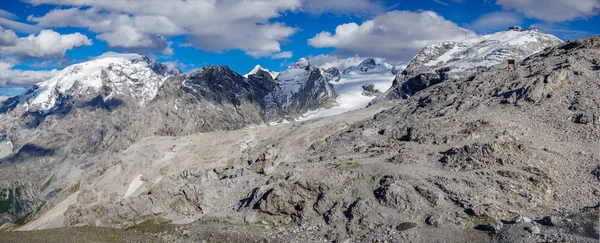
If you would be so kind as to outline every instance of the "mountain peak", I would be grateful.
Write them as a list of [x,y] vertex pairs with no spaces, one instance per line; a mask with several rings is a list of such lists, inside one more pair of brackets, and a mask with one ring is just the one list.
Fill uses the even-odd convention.
[[364,60],[358,65],[358,67],[362,67],[375,68],[377,64],[375,60],[371,58],[368,58]]
[[291,66],[289,67],[292,68],[305,68],[310,66],[311,65],[309,61],[305,58],[300,58],[298,61]]
[[391,70],[393,66],[389,64],[385,63],[379,64],[372,58],[367,58],[362,61],[358,66],[353,66],[348,68],[343,71],[344,75],[352,72],[362,73],[375,72],[386,72],[391,71]]
[[502,63],[508,59],[515,59],[519,60],[552,46],[562,43],[563,41],[553,35],[540,33],[536,28],[528,28],[524,30],[518,26],[514,26],[505,31],[479,36],[461,41],[455,41],[432,44],[424,48],[413,60],[406,69],[408,76],[413,76],[422,73],[442,69],[449,69],[449,73],[469,73],[481,67],[488,67]]
[[[108,52],[92,60],[68,66],[57,73],[57,75],[48,80],[41,82],[37,84],[27,92],[19,97],[16,105],[24,105],[27,109],[31,109],[47,112],[51,111],[59,101],[60,97],[67,95],[88,94],[89,89],[99,91],[104,85],[109,86],[114,94],[130,93],[141,104],[145,103],[153,98],[161,84],[167,77],[181,75],[182,73],[177,67],[169,66],[152,61],[149,57],[136,54],[124,54]],[[127,93],[123,89],[130,89]]]
[[244,75],[242,75],[246,78],[247,78],[251,75],[253,75],[259,72],[259,71],[263,71],[267,72],[274,78],[280,73],[276,72],[273,72],[269,70],[264,68],[260,65],[256,65],[250,72]]

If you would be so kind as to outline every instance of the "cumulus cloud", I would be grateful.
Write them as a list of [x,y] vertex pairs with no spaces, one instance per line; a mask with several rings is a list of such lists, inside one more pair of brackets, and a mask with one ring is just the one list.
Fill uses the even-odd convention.
[[169,48],[168,37],[185,36],[190,45],[198,49],[220,53],[232,49],[238,49],[256,58],[281,53],[281,44],[287,41],[298,29],[273,21],[283,13],[293,11],[303,11],[311,13],[350,13],[383,11],[384,7],[382,0],[257,0],[253,1],[241,0],[202,0],[190,1],[176,0],[172,1],[156,0],[137,1],[123,0],[104,1],[90,0],[24,0],[34,5],[47,4],[58,6],[67,6],[71,8],[58,8],[40,16],[29,16],[28,20],[45,27],[76,27],[85,28],[97,34],[97,38],[107,42],[109,47],[129,50],[164,51]]
[[480,32],[487,32],[505,30],[508,26],[521,25],[523,21],[521,17],[518,14],[510,12],[493,12],[491,13],[485,14],[476,19],[472,23],[467,26],[470,29]]
[[285,0],[281,1],[269,0],[255,1],[233,0],[216,1],[212,0],[184,1],[167,1],[159,0],[137,1],[118,0],[110,1],[78,0],[28,0],[33,4],[47,4],[71,6],[71,8],[55,9],[42,16],[31,16],[27,19],[46,27],[63,27],[68,26],[86,28],[97,34],[97,38],[106,41],[110,47],[130,50],[163,51],[170,46],[167,37],[176,36],[186,36],[188,41],[196,48],[207,51],[220,52],[232,49],[239,49],[254,57],[268,56],[282,52],[280,44],[298,30],[284,24],[270,21],[285,11],[293,11],[299,8],[302,0]]
[[292,57],[293,55],[294,54],[290,51],[285,51],[283,52],[282,52],[272,55],[271,59],[287,59]]
[[317,14],[324,13],[330,13],[361,14],[361,15],[368,14],[379,13],[384,12],[386,8],[382,1],[366,0],[305,0],[305,1],[302,7],[303,10],[309,13]]
[[58,70],[55,69],[51,70],[38,71],[13,69],[13,64],[5,62],[0,62],[0,87],[21,86],[27,86],[47,80],[51,78],[57,74]]
[[580,18],[584,18],[596,15],[600,13],[600,0],[496,0],[496,4],[497,4],[508,10],[514,10],[521,13],[530,18],[533,18],[551,22],[559,22],[572,20]]
[[62,58],[66,55],[66,51],[75,48],[75,47],[88,46],[92,44],[91,40],[86,36],[80,33],[68,34],[63,35],[52,30],[42,30],[37,36],[33,34],[23,38],[14,39],[14,32],[6,31],[2,32],[2,37],[0,39],[4,39],[9,40],[4,45],[0,45],[0,53],[3,57],[13,59],[16,61],[22,61],[34,59],[58,59]]
[[0,25],[0,47],[5,46],[10,46],[15,45],[18,39],[18,38],[15,32],[11,30],[7,30],[3,29]]
[[308,40],[309,45],[319,48],[333,47],[337,49],[334,54],[344,56],[373,56],[385,58],[392,62],[404,62],[410,60],[426,45],[443,41],[459,40],[476,36],[473,32],[463,28],[431,11],[416,12],[404,11],[392,11],[364,22],[360,25],[353,23],[339,25],[333,34],[325,31],[320,33]]

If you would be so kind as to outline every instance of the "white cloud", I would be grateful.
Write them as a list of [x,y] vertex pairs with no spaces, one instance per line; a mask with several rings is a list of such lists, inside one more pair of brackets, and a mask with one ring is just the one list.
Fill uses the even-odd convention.
[[475,20],[467,26],[469,29],[474,30],[480,32],[492,32],[504,30],[511,26],[517,25],[521,25],[523,21],[521,17],[518,14],[510,12],[492,12],[481,16]]
[[51,78],[57,74],[58,70],[55,69],[51,70],[39,71],[25,70],[13,69],[13,65],[9,63],[4,62],[0,62],[0,87],[17,86],[28,86]]
[[12,13],[2,9],[0,9],[0,18],[11,19],[17,19],[18,17],[18,16]]
[[173,1],[155,0],[136,1],[124,0],[101,1],[95,0],[24,0],[34,5],[47,4],[58,6],[67,6],[72,8],[58,8],[40,16],[29,16],[28,20],[45,27],[63,27],[67,26],[85,28],[97,34],[97,38],[106,41],[111,48],[139,51],[162,51],[169,46],[168,37],[185,36],[187,41],[197,49],[215,52],[221,52],[237,48],[254,57],[272,56],[281,53],[281,44],[299,30],[282,23],[272,21],[286,12],[301,11],[312,13],[344,13],[375,12],[384,10],[383,0],[259,0],[218,0]]
[[196,48],[208,51],[221,52],[233,49],[239,49],[254,57],[267,56],[281,52],[280,44],[298,30],[284,24],[270,21],[284,12],[297,10],[301,4],[301,0],[266,0],[256,1],[234,0],[219,1],[209,0],[187,1],[168,1],[158,0],[136,1],[119,0],[109,1],[81,0],[28,0],[33,4],[47,4],[72,6],[72,8],[53,10],[41,17],[31,16],[27,19],[46,27],[58,27],[69,26],[85,28],[98,34],[97,38],[106,41],[110,47],[121,49],[155,51],[162,51],[169,46],[167,37],[176,36],[187,36],[187,40]]
[[317,14],[329,12],[334,13],[365,14],[369,14],[378,13],[384,12],[386,8],[382,2],[383,1],[363,0],[305,0],[305,1],[302,7],[303,10],[309,13]]
[[0,26],[9,29],[19,32],[24,33],[34,33],[39,32],[42,28],[38,26],[31,25],[8,19],[1,17],[0,18]]
[[334,54],[344,56],[373,56],[385,58],[392,62],[402,62],[410,60],[426,45],[443,41],[459,40],[475,36],[473,32],[463,28],[431,11],[416,12],[404,11],[392,11],[364,22],[360,25],[353,23],[342,24],[337,27],[334,34],[323,31],[307,41],[311,46],[319,48],[332,47],[336,48]]
[[294,54],[290,51],[286,51],[282,52],[275,54],[270,57],[273,59],[287,59],[292,57],[293,55]]
[[516,11],[522,13],[529,18],[533,18],[551,22],[559,22],[572,20],[580,18],[584,18],[596,15],[600,13],[600,0],[496,0],[496,4],[500,5],[505,9],[510,10],[514,9]]
[[5,46],[10,46],[15,45],[18,39],[18,38],[15,32],[11,30],[7,30],[3,29],[0,25],[0,47]]
[[68,34],[63,35],[52,30],[42,30],[37,36],[32,34],[26,37],[19,38],[13,43],[9,45],[0,46],[0,53],[4,57],[13,59],[17,61],[21,61],[40,58],[43,59],[58,59],[63,57],[66,55],[66,51],[75,48],[75,47],[88,46],[92,44],[91,40],[86,36],[80,33]]

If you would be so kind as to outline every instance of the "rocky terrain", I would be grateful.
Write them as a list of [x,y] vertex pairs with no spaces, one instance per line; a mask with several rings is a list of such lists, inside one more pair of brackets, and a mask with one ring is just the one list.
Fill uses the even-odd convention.
[[[188,76],[167,79],[154,100],[142,109],[154,112],[145,119],[135,120],[121,132],[102,131],[102,142],[116,142],[120,136],[141,136],[121,145],[119,152],[88,153],[96,156],[73,153],[73,141],[66,143],[67,149],[47,148],[58,140],[69,140],[69,127],[61,128],[65,136],[23,147],[23,151],[2,160],[0,171],[4,173],[43,173],[52,163],[48,158],[81,156],[91,163],[81,165],[67,164],[56,177],[70,178],[34,213],[24,219],[25,226],[6,224],[3,229],[19,231],[66,227],[76,233],[87,227],[102,227],[89,232],[96,232],[108,227],[119,241],[145,241],[146,237],[169,242],[234,242],[257,241],[280,242],[541,242],[597,242],[600,237],[600,172],[600,98],[600,35],[551,47],[518,62],[515,69],[493,66],[472,74],[439,82],[413,81],[423,89],[414,90],[404,99],[383,100],[365,108],[330,117],[268,126],[247,126],[268,117],[281,117],[275,108],[269,114],[264,107],[281,106],[290,114],[299,113],[306,108],[329,103],[332,99],[320,99],[334,94],[322,71],[301,60],[273,80],[270,74],[260,71],[246,79],[224,67],[208,66]],[[198,106],[208,114],[207,104],[219,104],[220,123],[202,121],[191,109]],[[0,233],[0,240],[11,240],[25,233],[33,241],[42,233],[60,238],[67,230]],[[210,127],[218,131],[206,132],[200,124],[223,124],[247,124],[245,129],[230,130],[243,126]],[[26,186],[45,193],[58,178]],[[14,190],[4,197],[14,201],[15,195],[34,195]],[[104,116],[115,118],[119,111],[102,110]],[[67,177],[74,169],[79,168],[79,176]],[[287,88],[271,90],[275,83]],[[167,129],[156,124],[176,124]],[[301,97],[289,91],[306,92]],[[97,144],[81,149],[99,148]],[[85,113],[75,111],[66,116]]]
[[63,191],[77,190],[76,182],[82,179],[82,175],[105,155],[121,151],[142,138],[157,135],[175,136],[218,130],[229,130],[292,119],[311,110],[335,105],[336,95],[328,79],[321,75],[323,71],[313,66],[304,59],[295,64],[282,74],[280,79],[274,79],[268,72],[258,71],[246,78],[225,67],[208,66],[184,76],[180,71],[138,55],[109,54],[88,62],[69,66],[52,79],[34,86],[24,94],[6,100],[1,106],[0,132],[2,136],[3,157],[0,161],[0,177],[5,178],[0,184],[3,199],[0,214],[0,223],[11,222],[23,219]]

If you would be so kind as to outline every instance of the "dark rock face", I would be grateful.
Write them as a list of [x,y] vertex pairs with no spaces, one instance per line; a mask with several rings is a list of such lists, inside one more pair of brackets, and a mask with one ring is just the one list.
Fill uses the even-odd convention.
[[341,78],[341,76],[340,72],[337,67],[333,67],[323,71],[322,74],[325,78],[327,80],[330,82],[339,82]]
[[371,97],[380,95],[381,93],[382,92],[374,87],[376,86],[372,83],[367,83],[369,84],[365,84],[362,86],[363,92],[362,90],[362,95]]
[[374,103],[385,100],[398,99],[406,99],[415,93],[425,89],[436,84],[441,83],[445,81],[444,76],[436,73],[423,73],[404,81],[403,76],[399,75],[395,79],[391,88],[373,101],[372,103]]
[[374,59],[369,58],[364,60],[357,66],[350,67],[344,70],[343,73],[346,74],[347,74],[354,71],[366,72],[373,69],[377,68],[378,65],[377,64]]
[[[332,84],[329,83],[331,76],[327,75],[323,75],[323,72],[314,66],[305,59],[301,59],[296,63],[289,67],[289,69],[279,74],[275,80],[281,87],[265,98],[275,103],[290,116],[297,116],[305,113],[310,110],[315,110],[321,108],[327,108],[336,104],[337,95]],[[331,69],[330,72],[335,74],[335,69]]]

